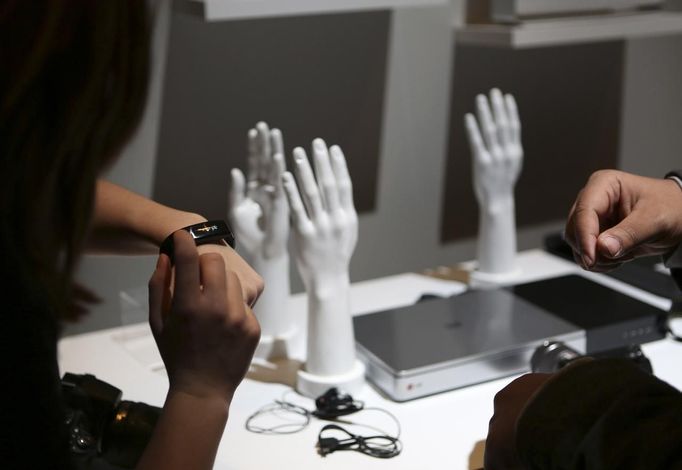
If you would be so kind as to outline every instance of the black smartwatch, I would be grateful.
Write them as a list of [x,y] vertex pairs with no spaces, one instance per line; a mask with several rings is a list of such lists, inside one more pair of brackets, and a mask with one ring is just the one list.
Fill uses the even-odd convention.
[[[226,244],[234,249],[235,245],[235,238],[230,228],[226,222],[222,220],[213,220],[191,225],[178,230],[186,230],[193,238],[197,246],[205,244]],[[173,260],[174,245],[173,242],[173,232],[163,242],[160,247],[160,253],[165,253]]]

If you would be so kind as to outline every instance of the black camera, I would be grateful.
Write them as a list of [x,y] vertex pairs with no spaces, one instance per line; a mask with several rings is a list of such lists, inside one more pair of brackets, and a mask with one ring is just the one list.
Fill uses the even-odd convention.
[[134,468],[146,446],[161,412],[160,408],[137,402],[121,401],[121,390],[88,374],[77,374],[65,373],[61,382],[62,392],[66,410],[66,423],[69,433],[70,449],[74,458],[93,464],[104,459],[106,468]]
[[[543,344],[537,347],[532,356],[530,362],[532,372],[551,373],[555,372],[577,359],[584,356],[561,341],[545,341]],[[639,345],[631,345],[629,346],[596,353],[590,353],[590,357],[597,359],[604,358],[623,358],[631,360],[639,367],[646,372],[653,373],[652,367],[649,360],[642,351]]]

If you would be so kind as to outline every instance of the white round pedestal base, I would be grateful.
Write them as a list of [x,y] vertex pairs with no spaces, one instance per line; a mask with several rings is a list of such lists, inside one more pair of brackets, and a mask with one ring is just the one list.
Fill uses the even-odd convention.
[[293,342],[297,332],[297,328],[295,327],[288,331],[287,333],[275,336],[271,335],[262,335],[258,345],[254,354],[254,358],[266,360],[277,359],[288,359],[293,348]]
[[519,268],[510,271],[501,273],[491,273],[474,270],[470,273],[470,286],[478,288],[495,287],[514,283],[520,276],[523,271]]
[[360,361],[356,360],[351,370],[344,374],[324,376],[309,373],[302,369],[298,371],[296,388],[299,393],[307,397],[315,398],[323,394],[332,387],[336,387],[352,395],[358,393],[362,388],[365,382],[364,376],[365,372],[365,366]]

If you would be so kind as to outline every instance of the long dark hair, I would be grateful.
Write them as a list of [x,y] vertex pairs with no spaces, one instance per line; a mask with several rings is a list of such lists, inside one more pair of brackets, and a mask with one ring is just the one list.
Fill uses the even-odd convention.
[[88,228],[91,216],[96,178],[117,155],[136,127],[144,109],[149,69],[149,24],[144,0],[80,0],[58,1],[5,0],[0,2],[0,271],[0,290],[23,307],[40,305],[61,316],[69,306],[73,274]]

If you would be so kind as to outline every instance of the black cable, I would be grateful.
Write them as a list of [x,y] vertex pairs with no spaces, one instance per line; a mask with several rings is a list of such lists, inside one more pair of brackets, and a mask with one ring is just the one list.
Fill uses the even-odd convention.
[[[303,407],[282,400],[278,400],[273,403],[263,406],[248,417],[245,423],[245,428],[249,431],[254,433],[275,435],[278,434],[291,434],[299,432],[307,427],[310,422],[311,416],[311,412]],[[297,422],[284,423],[268,427],[260,426],[254,422],[259,418],[271,414],[275,414],[281,419],[287,419],[289,414],[293,418],[297,415],[303,418]],[[285,415],[277,413],[284,411]]]
[[[402,444],[398,437],[389,436],[384,434],[380,435],[364,436],[354,434],[339,425],[333,424],[328,424],[323,427],[318,435],[318,441],[316,446],[319,454],[323,457],[336,451],[356,451],[375,458],[391,458],[399,455],[402,449]],[[344,437],[335,437],[331,435],[333,431],[339,431]]]
[[[248,431],[260,434],[280,435],[297,433],[306,428],[310,422],[311,416],[330,421],[347,425],[367,428],[377,433],[376,435],[365,436],[354,434],[337,424],[330,424],[323,427],[318,435],[317,450],[320,455],[325,456],[335,451],[346,450],[356,451],[377,458],[391,458],[401,453],[402,445],[400,440],[401,428],[400,423],[396,416],[387,410],[376,407],[364,408],[364,402],[355,400],[349,395],[330,391],[316,400],[316,409],[311,411],[302,406],[290,402],[285,399],[287,392],[283,395],[281,399],[262,407],[249,416],[245,423],[245,427]],[[378,411],[389,416],[396,425],[397,431],[393,437],[380,428],[371,425],[338,418],[358,411]],[[291,421],[271,426],[258,425],[257,420],[261,418],[266,418],[274,415],[279,419]],[[328,434],[336,432],[344,435],[335,437]]]

